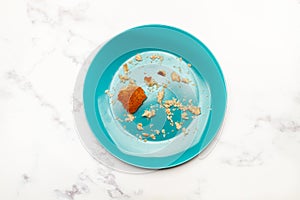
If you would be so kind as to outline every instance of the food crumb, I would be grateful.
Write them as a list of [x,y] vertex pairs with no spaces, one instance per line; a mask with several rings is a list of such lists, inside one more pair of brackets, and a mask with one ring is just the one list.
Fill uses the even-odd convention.
[[154,131],[158,136],[160,133],[160,131],[158,130],[154,130]]
[[183,77],[182,82],[187,84],[191,81],[187,78],[184,78]]
[[185,129],[187,128],[182,128],[182,133],[185,135],[189,134],[187,133],[189,132]]
[[155,110],[150,110],[152,111],[148,110],[145,110],[143,114],[141,115],[144,117],[150,118],[154,116],[155,116]]
[[162,128],[161,133],[165,134],[166,133],[164,128],[163,130]]
[[150,76],[145,76],[144,78],[144,82],[145,82],[147,86],[151,87],[155,85],[158,85],[156,81]]
[[149,126],[151,129],[154,125],[155,124],[150,124]]
[[170,108],[166,108],[165,110],[167,115],[171,115],[172,114]]
[[184,112],[181,114],[181,118],[185,120],[188,120],[189,119],[187,114],[188,113]]
[[154,134],[150,134],[151,139],[155,140],[156,138]]
[[142,140],[145,142],[147,142],[147,139]]
[[142,123],[138,123],[137,125],[137,129],[140,130],[145,130],[143,128],[143,124]]
[[120,81],[124,83],[130,79],[127,75],[122,76],[124,75],[119,74],[119,77]]
[[166,76],[166,72],[164,70],[160,70],[160,72],[159,70],[157,74],[162,76]]
[[186,65],[189,67],[191,67],[191,64],[189,63]]
[[127,74],[129,71],[127,63],[126,62],[123,66],[124,73]]
[[201,112],[200,107],[190,105],[188,108],[189,111],[195,115],[200,115]]
[[149,137],[149,134],[147,133],[143,133],[141,134],[145,137]]
[[162,102],[163,97],[164,99],[164,89],[162,89],[162,90],[158,92],[157,97],[157,102],[161,104]]
[[109,95],[107,96],[111,98],[113,95],[109,90],[105,90],[105,94]]
[[142,58],[140,54],[138,54],[135,56],[135,60],[138,61],[142,61]]
[[176,129],[179,130],[182,126],[179,122],[175,122]]
[[125,121],[128,122],[132,122],[135,118],[135,116],[131,114],[127,114],[127,118],[125,118]]
[[154,60],[158,58],[159,58],[159,56],[154,54],[149,57],[153,60]]
[[181,80],[179,75],[175,72],[172,72],[171,77],[172,81],[180,82],[180,80]]

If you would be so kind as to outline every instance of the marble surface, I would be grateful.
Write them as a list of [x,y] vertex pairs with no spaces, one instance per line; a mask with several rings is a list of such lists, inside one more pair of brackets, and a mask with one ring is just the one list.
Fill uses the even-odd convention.
[[[0,166],[0,199],[17,199],[24,200],[41,199],[45,200],[52,199],[68,200],[99,199],[161,200],[165,199],[186,200],[209,200],[213,199],[248,200],[280,199],[296,200],[300,199],[300,54],[300,0],[265,0],[243,1],[234,0],[196,1],[144,1],[48,0],[2,1],[0,4],[0,155],[2,159]],[[158,23],[172,25],[186,30],[202,40],[212,51],[221,65],[227,82],[229,101],[225,123],[217,144],[207,156],[200,156],[181,166],[172,169],[137,173],[127,170],[123,171],[109,167],[105,164],[94,159],[83,146],[77,133],[73,116],[73,92],[77,77],[85,61],[100,44],[116,34],[131,27],[150,23]],[[102,151],[102,159],[111,159],[109,154]],[[74,101],[75,108],[81,108],[81,101]]]

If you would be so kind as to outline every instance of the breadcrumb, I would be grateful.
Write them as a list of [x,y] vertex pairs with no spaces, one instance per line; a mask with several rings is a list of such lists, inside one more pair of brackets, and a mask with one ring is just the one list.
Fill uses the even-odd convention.
[[200,107],[195,106],[191,105],[188,107],[188,110],[195,115],[200,115],[201,112]]
[[119,79],[122,80],[120,81],[124,83],[130,79],[127,75],[124,75],[124,76],[120,74],[119,75]]
[[181,80],[180,76],[175,72],[173,72],[172,71],[171,76],[172,81],[180,82]]
[[149,137],[149,134],[147,133],[143,133],[141,134],[145,137]]
[[175,122],[175,126],[178,131],[182,126],[179,122]]
[[143,124],[142,123],[138,123],[137,125],[137,129],[140,130],[145,130],[143,128]]
[[155,114],[155,110],[150,110],[152,111],[148,110],[145,110],[143,114],[141,115],[144,117],[150,118],[154,116],[155,116],[156,112]]
[[138,61],[142,61],[142,58],[140,54],[138,54],[135,56],[135,60]]
[[135,118],[135,116],[131,114],[127,114],[127,118],[125,118],[125,121],[128,122],[132,122]]
[[126,62],[123,66],[124,73],[127,74],[129,71],[127,63]]
[[105,94],[107,94],[110,99],[113,95],[109,90],[108,90],[105,90]]
[[164,89],[162,89],[162,90],[158,92],[157,97],[157,101],[160,105],[161,104],[164,97],[164,92],[165,94]]
[[157,74],[162,76],[166,76],[166,72],[164,70],[160,70],[160,72],[159,70]]
[[188,120],[189,119],[187,114],[188,113],[184,112],[181,114],[181,118],[185,120]]

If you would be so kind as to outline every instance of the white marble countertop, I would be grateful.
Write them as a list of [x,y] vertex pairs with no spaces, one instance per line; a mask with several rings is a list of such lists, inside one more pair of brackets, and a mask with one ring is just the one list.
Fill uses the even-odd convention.
[[[55,199],[68,200],[99,199],[162,200],[166,199],[183,200],[242,200],[283,200],[300,200],[300,37],[300,0],[208,1],[171,1],[139,1],[53,0],[0,1],[0,53],[1,57],[0,76],[0,156],[2,160],[0,166],[0,199],[11,200]],[[118,33],[132,27],[150,23],[158,23],[179,27],[193,34],[205,43],[215,55],[223,70],[227,83],[229,99],[228,110],[222,134],[218,143],[210,154],[205,158],[198,157],[179,167],[147,173],[135,174],[116,171],[101,164],[92,158],[82,145],[75,128],[72,111],[72,95],[77,76],[85,60],[98,45]]]

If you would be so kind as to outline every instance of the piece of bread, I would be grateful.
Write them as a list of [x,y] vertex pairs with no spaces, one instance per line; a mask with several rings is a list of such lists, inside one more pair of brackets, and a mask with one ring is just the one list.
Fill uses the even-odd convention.
[[144,90],[140,87],[135,85],[129,85],[126,87],[122,88],[119,92],[118,96],[118,100],[122,103],[123,107],[130,113],[132,114],[135,113],[142,104],[147,97],[145,94]]

